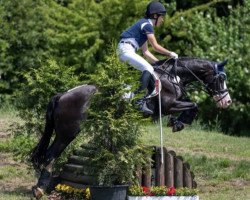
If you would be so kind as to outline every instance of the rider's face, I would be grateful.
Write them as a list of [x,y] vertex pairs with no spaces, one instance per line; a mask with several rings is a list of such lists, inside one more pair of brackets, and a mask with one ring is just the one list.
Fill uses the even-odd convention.
[[156,26],[158,27],[162,25],[164,21],[164,16],[160,15],[158,18]]

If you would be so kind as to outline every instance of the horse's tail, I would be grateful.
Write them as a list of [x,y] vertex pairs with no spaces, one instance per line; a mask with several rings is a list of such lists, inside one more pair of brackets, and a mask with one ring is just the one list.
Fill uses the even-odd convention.
[[48,104],[46,114],[46,120],[44,132],[38,144],[32,150],[30,154],[30,161],[32,162],[33,166],[36,170],[40,170],[41,165],[45,162],[45,158],[47,149],[50,142],[50,139],[53,133],[54,127],[54,111],[57,106],[58,102],[58,101],[63,94],[60,93],[56,95],[52,97],[52,98]]

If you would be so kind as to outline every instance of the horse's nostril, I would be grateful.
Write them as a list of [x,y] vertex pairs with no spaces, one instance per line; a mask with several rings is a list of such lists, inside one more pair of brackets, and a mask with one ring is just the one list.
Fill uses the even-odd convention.
[[229,105],[233,102],[230,100],[228,100],[227,103]]

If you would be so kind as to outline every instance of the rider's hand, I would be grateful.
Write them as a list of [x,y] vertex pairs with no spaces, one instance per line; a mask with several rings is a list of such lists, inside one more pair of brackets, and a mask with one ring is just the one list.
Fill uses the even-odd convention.
[[178,53],[177,55],[175,52],[170,52],[170,56],[175,59],[179,58],[178,57]]

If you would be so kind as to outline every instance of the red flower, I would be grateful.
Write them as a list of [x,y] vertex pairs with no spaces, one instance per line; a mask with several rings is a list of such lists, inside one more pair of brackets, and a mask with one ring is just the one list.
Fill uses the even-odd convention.
[[168,196],[172,196],[176,193],[176,189],[174,187],[170,187],[169,189],[168,187],[167,194]]
[[145,195],[149,195],[150,193],[150,188],[143,186],[142,188]]

